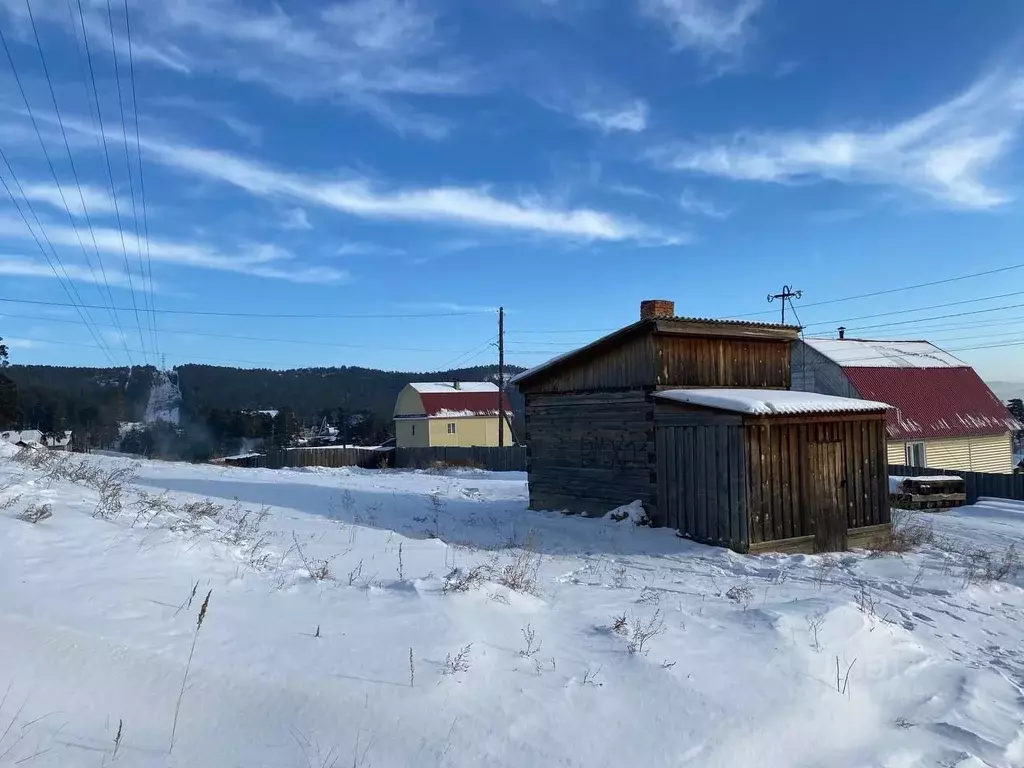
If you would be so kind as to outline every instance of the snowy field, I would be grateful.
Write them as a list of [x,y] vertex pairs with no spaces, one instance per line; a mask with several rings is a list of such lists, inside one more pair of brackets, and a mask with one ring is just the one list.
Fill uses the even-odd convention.
[[0,465],[0,766],[375,766],[654,766],[1004,767],[1024,765],[1024,582],[1011,547],[1024,535],[1024,506],[994,501],[901,522],[920,548],[900,555],[856,552],[830,556],[745,556],[693,544],[634,523],[528,511],[525,476],[517,473],[238,469],[96,457],[34,467],[6,453]]

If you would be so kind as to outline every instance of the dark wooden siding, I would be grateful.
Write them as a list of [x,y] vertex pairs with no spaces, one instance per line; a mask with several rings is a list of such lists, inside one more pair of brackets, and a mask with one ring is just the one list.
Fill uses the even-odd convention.
[[754,388],[788,388],[790,379],[790,343],[786,340],[764,340],[721,337],[699,337],[658,334],[653,336],[656,377],[656,385],[663,387],[731,387]]
[[536,381],[527,382],[522,389],[525,393],[533,392],[546,393],[583,392],[651,387],[654,379],[652,344],[650,334],[639,333],[633,337],[625,339],[617,345],[604,347],[583,359],[553,370],[550,376],[542,376]]
[[638,390],[614,393],[572,394],[526,394],[526,431],[530,502],[531,508],[578,512],[601,513],[638,499],[642,501],[649,514],[656,519],[657,513],[652,474],[654,457],[653,406],[645,392]]
[[727,546],[738,551],[746,551],[748,543],[746,499],[747,490],[742,421],[740,417],[713,413],[672,413],[659,410],[656,416],[658,507],[664,524],[677,530],[686,537],[699,542]]
[[884,417],[807,417],[778,419],[760,419],[748,421],[745,427],[745,447],[749,463],[748,482],[750,540],[751,544],[815,535],[816,503],[812,488],[809,444],[813,443],[838,442],[842,445],[844,495],[848,527],[852,529],[890,522],[885,444]]

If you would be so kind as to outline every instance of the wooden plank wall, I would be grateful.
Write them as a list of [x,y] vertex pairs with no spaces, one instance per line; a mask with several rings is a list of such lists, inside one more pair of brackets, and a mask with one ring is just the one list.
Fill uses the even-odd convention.
[[656,427],[658,495],[659,509],[667,525],[674,528],[687,537],[699,542],[726,546],[741,552],[746,551],[748,544],[746,497],[747,489],[744,437],[741,418],[714,414],[702,415],[692,414],[664,415],[658,414]]
[[975,504],[980,497],[988,497],[1024,501],[1024,475],[1020,474],[988,473],[897,465],[889,465],[888,474],[899,476],[949,475],[962,477],[965,481],[967,498],[967,504]]
[[623,392],[579,394],[527,394],[525,415],[530,501],[531,508],[600,514],[637,499],[641,500],[652,519],[657,520],[655,488],[652,476],[655,454],[652,404],[643,389]]
[[534,392],[541,393],[574,392],[644,387],[653,385],[654,374],[651,338],[649,334],[640,334],[626,339],[618,345],[599,350],[590,358],[553,372],[549,379],[543,376],[535,383],[529,381],[523,389],[524,393]]
[[658,386],[683,387],[695,386],[770,388],[788,388],[790,379],[790,342],[786,340],[772,340],[678,336],[658,334],[653,337]]
[[367,468],[378,468],[385,462],[389,465],[393,462],[393,451],[335,447],[320,447],[286,450],[272,450],[264,454],[233,460],[226,460],[225,465],[241,467],[258,467],[276,469],[287,467],[320,466],[333,468],[351,466]]
[[751,543],[814,535],[816,504],[811,485],[808,444],[812,442],[840,442],[843,446],[843,469],[848,528],[852,529],[890,522],[884,422],[882,418],[872,419],[833,417],[825,418],[786,419],[749,421],[745,427],[747,455],[749,459],[748,492]]

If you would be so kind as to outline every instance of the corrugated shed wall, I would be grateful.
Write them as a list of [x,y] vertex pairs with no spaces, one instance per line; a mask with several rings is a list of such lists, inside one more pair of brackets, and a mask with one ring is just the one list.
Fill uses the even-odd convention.
[[1012,473],[1012,454],[1010,434],[1002,435],[949,439],[945,440],[935,439],[925,440],[925,459],[927,467],[980,472],[999,473]]
[[801,391],[814,392],[836,396],[858,398],[860,397],[839,365],[810,347],[801,340],[793,344],[791,354],[791,389]]

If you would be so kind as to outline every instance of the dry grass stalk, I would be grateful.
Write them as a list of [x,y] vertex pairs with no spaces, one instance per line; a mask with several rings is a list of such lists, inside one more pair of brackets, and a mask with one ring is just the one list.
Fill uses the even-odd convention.
[[212,588],[208,593],[201,605],[197,620],[196,629],[194,633],[178,699],[176,704],[168,753],[170,754],[173,749],[180,709],[183,698],[198,636],[200,630],[206,617],[210,599],[212,592]]
[[460,672],[465,672],[470,669],[469,656],[472,647],[471,643],[462,648],[454,657],[449,653],[446,657],[442,670],[442,675],[454,675]]
[[33,524],[36,524],[53,516],[50,504],[28,505],[24,511],[16,515],[17,519]]
[[645,646],[650,639],[664,632],[664,622],[658,609],[648,621],[644,621],[639,617],[634,617],[631,628],[630,639],[627,645],[627,649],[631,655],[642,654],[646,655],[648,650]]

